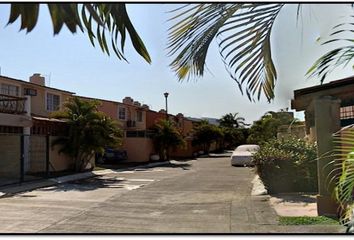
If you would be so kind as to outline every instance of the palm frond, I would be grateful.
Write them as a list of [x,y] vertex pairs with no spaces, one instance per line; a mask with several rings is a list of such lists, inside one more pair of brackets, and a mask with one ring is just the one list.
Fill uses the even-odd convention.
[[251,101],[256,94],[259,100],[263,91],[268,101],[274,98],[274,87],[277,76],[271,55],[270,35],[273,24],[283,4],[201,4],[187,5],[174,12],[175,16],[172,20],[178,20],[173,27],[169,28],[169,56],[176,56],[170,65],[180,80],[203,76],[205,68],[205,63],[208,50],[213,39],[217,38],[221,56],[226,68],[230,75],[237,83],[242,93],[246,91],[248,97]]
[[168,46],[169,52],[169,56],[175,55],[175,58],[170,65],[175,72],[180,80],[196,76],[201,76],[204,74],[205,62],[207,54],[210,44],[219,30],[229,17],[230,18],[241,6],[241,4],[191,4],[179,9],[178,11],[174,11],[175,17],[171,18],[170,20],[178,21],[169,30],[169,42]]
[[[82,4],[72,3],[48,3],[47,5],[50,13],[54,34],[58,34],[65,24],[71,33],[76,33],[78,28],[87,35],[92,45],[95,46],[95,41],[99,45],[102,51],[110,56],[110,49],[107,44],[110,42],[110,46],[118,59],[126,60],[124,53],[124,49],[127,31],[129,35],[133,46],[136,52],[140,55],[149,63],[151,63],[151,59],[145,45],[136,31],[127,13],[125,4],[119,3],[110,4],[98,3],[86,3]],[[27,32],[31,32],[37,24],[40,4],[32,4],[12,3],[10,13],[8,24],[14,23],[19,18],[21,18],[21,25],[20,30],[26,29]]]
[[[339,66],[345,67],[353,61],[354,57],[354,40],[346,37],[346,38],[341,37],[342,34],[346,34],[350,33],[351,34],[354,32],[352,28],[354,23],[344,23],[336,25],[334,28],[333,26],[333,31],[330,35],[332,38],[321,44],[326,45],[331,43],[342,42],[347,42],[351,44],[336,48],[328,52],[319,58],[309,69],[306,74],[309,77],[319,77],[321,84],[322,84],[328,75]],[[351,27],[347,28],[348,24]]]
[[335,162],[337,166],[334,170],[336,178],[336,185],[334,193],[337,200],[341,207],[341,208],[345,210],[342,214],[341,221],[345,223],[349,221],[351,216],[351,212],[354,205],[353,197],[354,183],[354,128],[347,128],[334,136],[335,144],[334,154],[335,158],[334,162]]
[[245,91],[250,100],[254,100],[254,95],[259,101],[262,91],[269,101],[274,98],[274,89],[277,76],[274,64],[271,55],[271,48],[270,39],[272,27],[277,16],[284,4],[265,4],[261,5],[245,4],[240,12],[232,16],[223,26],[217,36],[221,55],[224,63],[231,77],[237,82],[242,93]]

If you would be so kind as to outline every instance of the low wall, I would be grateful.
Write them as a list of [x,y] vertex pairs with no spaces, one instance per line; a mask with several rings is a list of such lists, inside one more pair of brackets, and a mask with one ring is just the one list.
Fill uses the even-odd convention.
[[186,144],[187,145],[183,148],[174,148],[170,153],[170,157],[173,158],[191,158],[193,157],[193,153],[197,151],[193,147],[191,141],[187,141]]
[[127,155],[128,157],[127,161],[130,162],[145,162],[149,161],[150,155],[150,154],[154,153],[154,149],[153,142],[152,140],[148,138],[143,138],[134,137],[130,138],[124,138],[123,140],[123,144],[122,148],[127,151]]

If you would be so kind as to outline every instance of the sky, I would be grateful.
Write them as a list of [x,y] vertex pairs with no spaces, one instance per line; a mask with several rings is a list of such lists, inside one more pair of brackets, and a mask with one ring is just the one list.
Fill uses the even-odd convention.
[[[34,73],[40,73],[46,77],[47,86],[74,92],[78,95],[117,101],[121,101],[124,97],[129,96],[157,111],[165,107],[164,92],[169,92],[168,109],[171,114],[182,113],[186,116],[219,118],[228,113],[238,113],[249,123],[260,118],[266,111],[275,111],[289,107],[294,90],[319,84],[319,79],[306,79],[305,73],[318,57],[337,46],[334,44],[323,46],[318,38],[324,41],[329,35],[333,26],[344,21],[354,11],[346,4],[332,4],[328,5],[312,4],[304,4],[298,20],[296,16],[297,5],[291,4],[283,8],[275,23],[271,37],[272,54],[278,73],[275,101],[268,103],[264,98],[256,102],[250,102],[246,95],[242,96],[236,84],[229,76],[222,62],[215,42],[211,45],[207,58],[207,66],[209,70],[204,76],[196,81],[180,82],[168,66],[172,59],[167,56],[167,30],[170,23],[166,20],[172,15],[166,12],[175,8],[177,4],[127,4],[129,15],[136,29],[146,45],[152,59],[152,64],[146,63],[133,49],[128,39],[125,51],[129,63],[117,59],[114,55],[108,56],[101,52],[99,47],[94,48],[83,33],[71,34],[64,26],[59,35],[54,36],[47,7],[41,6],[39,19],[35,29],[31,32],[20,31],[20,20],[8,26],[9,4],[0,4],[0,61],[1,75],[26,80]],[[327,82],[353,75],[351,66],[335,71],[327,78]],[[296,113],[295,116],[302,119],[303,113]]]

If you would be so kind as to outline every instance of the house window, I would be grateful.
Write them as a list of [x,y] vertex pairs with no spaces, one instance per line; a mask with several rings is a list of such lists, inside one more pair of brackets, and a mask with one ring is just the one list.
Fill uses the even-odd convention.
[[60,97],[59,95],[51,94],[52,93],[47,93],[47,103],[46,107],[47,111],[55,111],[59,109],[60,103]]
[[118,118],[121,120],[125,120],[126,118],[126,108],[124,107],[119,107]]
[[13,96],[19,96],[19,87],[17,86],[2,83],[1,86],[1,94]]
[[136,117],[136,121],[138,122],[142,122],[143,120],[143,112],[141,111],[137,111],[136,114],[137,114]]

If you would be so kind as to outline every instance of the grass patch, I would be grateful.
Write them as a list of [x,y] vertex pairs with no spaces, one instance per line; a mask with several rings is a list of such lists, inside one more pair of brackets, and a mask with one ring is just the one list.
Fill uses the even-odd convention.
[[338,225],[339,223],[337,219],[330,218],[328,217],[322,216],[310,217],[304,216],[302,217],[279,217],[279,221],[280,225]]

